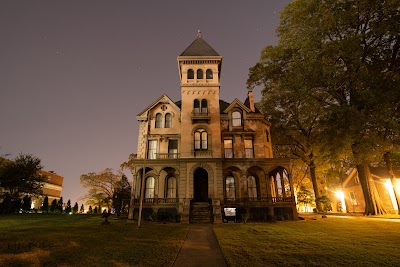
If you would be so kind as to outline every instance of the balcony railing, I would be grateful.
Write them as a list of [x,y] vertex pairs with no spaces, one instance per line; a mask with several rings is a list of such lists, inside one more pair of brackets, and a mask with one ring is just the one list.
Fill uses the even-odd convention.
[[225,198],[225,203],[236,203],[236,204],[256,202],[265,203],[294,203],[294,201],[293,197],[289,196],[285,197],[266,197],[246,198]]
[[203,121],[208,123],[210,119],[210,113],[209,115],[208,111],[200,111],[194,110],[193,112],[192,110],[191,116],[192,122],[194,122]]
[[[152,204],[169,203],[178,203],[179,201],[179,199],[177,198],[144,198],[143,201],[144,204]],[[140,198],[135,198],[133,201],[134,204],[139,204],[140,202]]]
[[156,159],[174,159],[179,158],[179,153],[157,153],[156,155]]

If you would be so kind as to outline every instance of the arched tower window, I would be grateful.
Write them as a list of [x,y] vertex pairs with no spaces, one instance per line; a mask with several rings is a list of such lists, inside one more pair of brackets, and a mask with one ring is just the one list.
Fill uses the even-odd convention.
[[206,99],[202,99],[201,102],[201,113],[206,114],[208,113],[208,103]]
[[242,122],[241,113],[238,111],[233,111],[232,114],[232,126],[235,127],[242,126]]
[[194,73],[193,69],[189,69],[187,73],[187,78],[190,79],[194,79]]
[[249,198],[257,198],[257,184],[256,177],[253,176],[253,175],[249,175],[247,179],[247,189]]
[[204,79],[203,74],[203,70],[202,69],[198,69],[197,72],[197,79]]
[[194,149],[197,150],[207,150],[208,148],[208,137],[207,132],[203,129],[197,129],[194,134]]
[[161,113],[157,113],[156,115],[155,128],[162,128],[162,115]]
[[206,72],[206,79],[213,79],[213,71],[211,69],[207,69]]
[[233,199],[236,197],[235,190],[235,180],[233,176],[228,176],[225,181],[226,183],[225,191],[226,193],[226,198]]
[[167,192],[166,198],[176,198],[176,178],[173,176],[171,176],[167,178],[167,189],[166,194]]
[[144,197],[147,198],[154,198],[155,182],[155,181],[154,177],[151,177],[151,176],[147,178],[145,184],[145,193]]
[[169,113],[168,112],[165,116],[165,128],[172,128],[172,115]]

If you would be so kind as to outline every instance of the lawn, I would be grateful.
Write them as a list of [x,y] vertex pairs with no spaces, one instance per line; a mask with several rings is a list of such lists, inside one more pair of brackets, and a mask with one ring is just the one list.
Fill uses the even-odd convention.
[[137,224],[121,220],[110,219],[110,225],[100,225],[103,220],[101,216],[83,215],[58,215],[36,214],[21,214],[17,215],[0,216],[0,266],[139,266],[171,266],[183,242],[188,230],[188,226],[177,224],[168,224],[144,223],[142,228],[138,229]]
[[324,219],[264,224],[233,224],[215,225],[214,230],[224,255],[229,266],[400,266],[400,223],[387,220],[360,217],[354,218],[341,218],[329,217]]

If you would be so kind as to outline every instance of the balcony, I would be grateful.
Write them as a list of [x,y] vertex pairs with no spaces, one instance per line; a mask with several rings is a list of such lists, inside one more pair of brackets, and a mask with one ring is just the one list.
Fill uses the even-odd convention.
[[179,153],[156,153],[156,159],[175,159],[179,158]]
[[209,123],[210,119],[210,113],[209,115],[208,111],[203,111],[193,110],[191,114],[191,117],[192,123]]

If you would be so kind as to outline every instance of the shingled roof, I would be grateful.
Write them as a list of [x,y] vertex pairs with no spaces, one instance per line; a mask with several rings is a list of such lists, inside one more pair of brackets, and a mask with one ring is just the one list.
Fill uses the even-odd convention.
[[219,56],[219,54],[200,36],[202,35],[198,35],[198,37],[193,41],[191,45],[189,45],[186,49],[180,56]]

